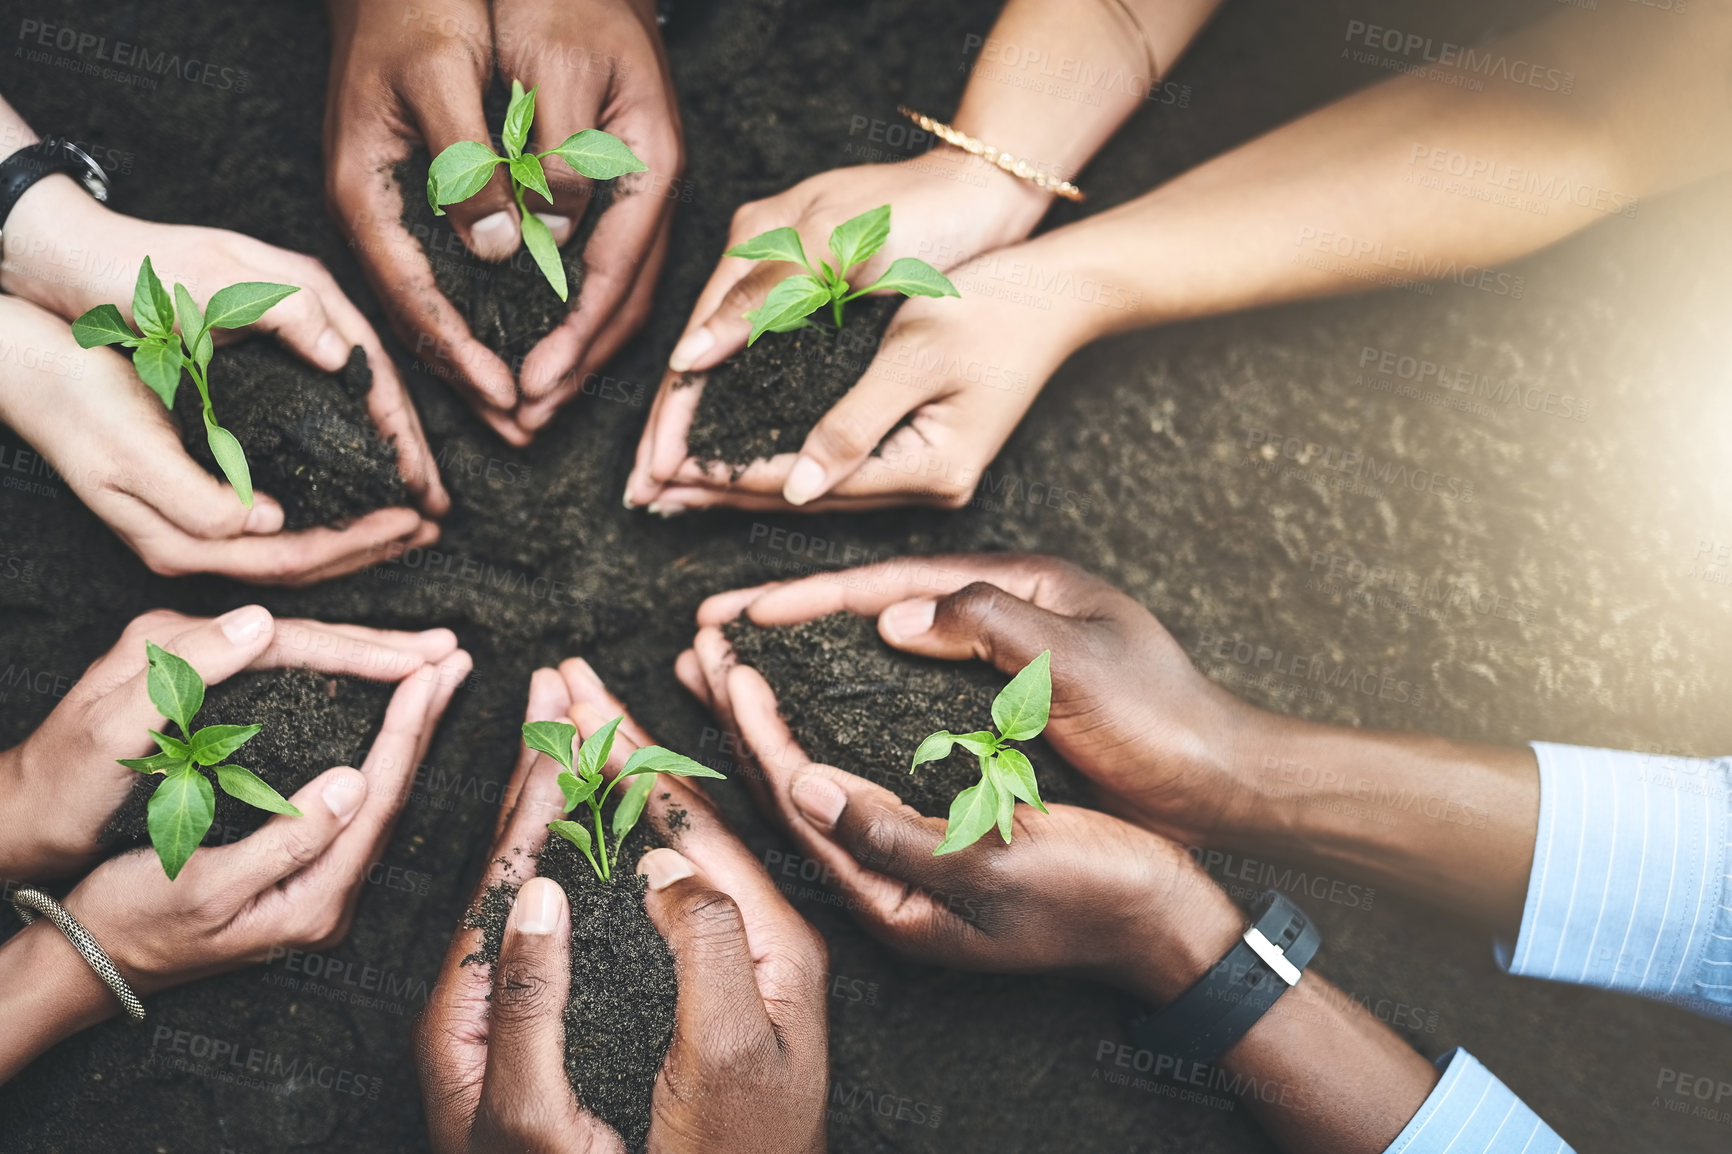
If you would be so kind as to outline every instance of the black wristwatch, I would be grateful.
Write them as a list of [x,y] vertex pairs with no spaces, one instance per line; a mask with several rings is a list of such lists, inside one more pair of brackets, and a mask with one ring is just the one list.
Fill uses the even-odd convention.
[[64,137],[50,136],[38,143],[19,149],[0,162],[0,237],[11,211],[23,194],[43,177],[57,173],[64,173],[73,177],[99,202],[106,202],[109,194],[108,177],[97,162],[75,144]]
[[1273,890],[1264,893],[1250,910],[1251,926],[1223,959],[1167,1007],[1132,1022],[1132,1034],[1138,1047],[1182,1061],[1212,1063],[1239,1041],[1291,986],[1296,985],[1320,946],[1320,935],[1305,913],[1284,896]]

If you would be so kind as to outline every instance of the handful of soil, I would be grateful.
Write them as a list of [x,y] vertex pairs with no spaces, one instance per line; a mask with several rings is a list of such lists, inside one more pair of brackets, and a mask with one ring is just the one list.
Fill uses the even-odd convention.
[[[517,372],[525,355],[565,319],[570,303],[578,300],[586,270],[581,255],[585,230],[578,228],[561,252],[568,288],[567,302],[560,299],[525,246],[521,246],[506,260],[495,264],[472,255],[446,216],[436,216],[427,202],[426,189],[431,157],[419,150],[397,165],[393,174],[401,190],[404,207],[401,222],[422,247],[432,267],[437,288],[465,320],[472,334]],[[602,209],[602,203],[592,203],[585,219],[592,222]],[[606,198],[605,185],[596,185],[596,202]]]
[[[380,727],[394,685],[353,677],[322,674],[300,668],[238,674],[208,688],[204,705],[193,722],[195,726],[261,724],[263,728],[234,755],[234,761],[251,769],[286,798],[333,765],[359,765]],[[160,781],[160,776],[139,774],[127,799],[114,813],[100,835],[101,843],[121,849],[148,843],[147,806]],[[215,816],[204,844],[226,844],[258,830],[272,815],[215,790]]]
[[[644,908],[645,881],[635,873],[638,858],[661,844],[646,823],[641,823],[626,838],[612,866],[613,880],[603,883],[583,855],[562,838],[550,835],[539,857],[536,872],[559,883],[566,893],[571,909],[571,985],[565,1012],[565,1063],[568,1080],[579,1102],[622,1136],[629,1151],[643,1151],[651,1119],[650,1106],[653,1089],[673,1037],[677,986],[672,955]],[[483,950],[464,961],[497,962],[516,887],[499,884],[489,888],[468,924],[483,931]]]
[[[760,671],[777,695],[779,713],[800,746],[812,758],[881,784],[925,816],[945,817],[956,794],[980,780],[979,758],[957,746],[946,759],[921,765],[911,776],[908,770],[917,746],[931,733],[941,730],[964,733],[991,727],[991,703],[1010,678],[984,663],[941,661],[902,653],[882,641],[873,618],[841,612],[793,626],[760,627],[743,615],[722,628],[740,660]],[[1043,801],[1087,805],[1090,784],[1041,738],[1017,743],[1033,764]]]
[[688,453],[699,462],[730,464],[736,478],[754,461],[799,450],[814,426],[860,379],[876,355],[888,325],[904,297],[867,297],[853,303],[840,331],[819,316],[811,326],[788,333],[766,333],[755,343],[710,370],[687,437]]
[[[406,504],[406,490],[397,468],[397,448],[380,438],[365,404],[373,376],[363,349],[356,346],[340,374],[325,374],[272,342],[252,341],[216,351],[209,372],[217,418],[236,436],[246,454],[255,488],[282,503],[287,531],[340,525],[377,509]],[[209,448],[198,390],[187,382],[177,391],[174,411],[184,445],[194,460],[218,477],[222,475]]]

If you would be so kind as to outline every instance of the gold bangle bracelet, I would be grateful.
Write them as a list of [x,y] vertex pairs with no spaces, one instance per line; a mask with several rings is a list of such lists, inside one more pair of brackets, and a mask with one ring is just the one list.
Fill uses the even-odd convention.
[[1039,170],[1028,161],[999,150],[949,125],[919,113],[905,106],[899,106],[898,111],[917,125],[945,142],[994,165],[1009,174],[1030,183],[1043,190],[1072,201],[1079,202],[1085,200],[1085,195],[1075,184]]

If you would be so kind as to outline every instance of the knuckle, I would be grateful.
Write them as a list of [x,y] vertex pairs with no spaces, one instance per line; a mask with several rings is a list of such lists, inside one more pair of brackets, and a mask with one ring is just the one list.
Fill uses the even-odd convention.
[[743,918],[737,905],[728,894],[714,890],[704,890],[685,899],[681,913],[693,937],[699,941],[719,941],[738,938],[744,935]]
[[494,974],[493,1012],[496,1017],[509,1021],[522,1021],[537,1018],[548,1010],[551,998],[549,982],[538,964],[519,958],[511,958],[495,963]]
[[939,602],[939,613],[959,624],[983,629],[1004,614],[1010,595],[997,586],[983,581],[975,581]]

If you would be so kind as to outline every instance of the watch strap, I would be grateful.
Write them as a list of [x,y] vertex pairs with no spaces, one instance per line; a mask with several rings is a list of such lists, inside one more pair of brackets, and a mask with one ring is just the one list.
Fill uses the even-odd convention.
[[0,230],[17,202],[29,189],[46,176],[62,173],[72,176],[99,201],[106,201],[108,192],[106,176],[95,162],[72,142],[62,137],[50,136],[35,144],[20,148],[0,162]]

